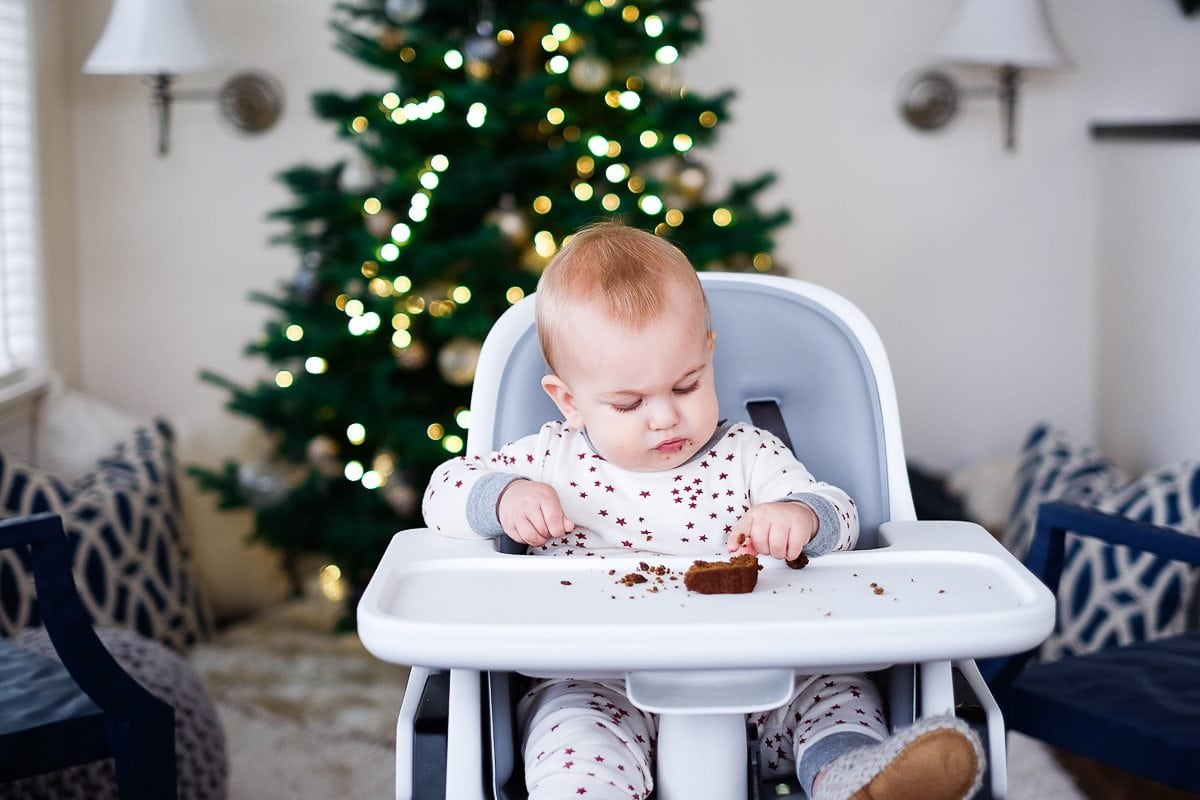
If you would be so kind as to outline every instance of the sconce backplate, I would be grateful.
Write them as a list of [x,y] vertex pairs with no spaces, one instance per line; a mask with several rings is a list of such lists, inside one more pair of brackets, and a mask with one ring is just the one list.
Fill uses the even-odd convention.
[[218,102],[222,117],[236,129],[248,133],[259,133],[272,127],[282,114],[283,104],[283,94],[277,82],[267,74],[260,72],[244,72],[235,75],[223,84],[218,93]]
[[914,76],[902,86],[899,96],[898,104],[901,115],[913,127],[923,130],[936,130],[947,124],[955,115],[958,109],[960,92],[956,83],[945,73],[934,71],[924,71]]

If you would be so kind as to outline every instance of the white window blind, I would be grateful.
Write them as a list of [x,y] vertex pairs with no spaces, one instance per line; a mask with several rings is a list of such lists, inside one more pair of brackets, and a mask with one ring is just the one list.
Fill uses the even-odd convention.
[[0,0],[0,392],[30,377],[40,359],[38,246],[37,237],[37,203],[34,173],[32,62],[29,8],[32,0]]

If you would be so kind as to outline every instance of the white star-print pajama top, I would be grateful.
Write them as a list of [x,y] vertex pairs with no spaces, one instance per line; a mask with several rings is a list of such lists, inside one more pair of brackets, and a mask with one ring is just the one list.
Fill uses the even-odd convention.
[[[776,436],[745,423],[722,423],[710,441],[682,466],[659,472],[634,472],[615,467],[596,453],[585,433],[557,420],[489,455],[452,459],[435,471],[425,495],[423,509],[427,526],[444,535],[460,538],[491,538],[504,535],[497,516],[498,499],[510,482],[524,478],[550,484],[558,491],[566,516],[576,524],[573,531],[529,552],[535,555],[599,557],[637,554],[725,559],[727,537],[739,518],[753,505],[782,499],[809,504],[820,521],[818,532],[804,550],[811,557],[855,546],[859,522],[853,501],[838,487],[817,481]],[[558,679],[539,681],[519,705],[530,798],[601,797],[644,799],[654,786],[651,759],[657,721],[626,701],[619,682]],[[886,736],[879,694],[866,676],[851,675],[802,678],[791,704],[756,718],[762,740],[762,763],[769,772],[788,774],[815,743],[834,733],[856,731],[865,744]]]

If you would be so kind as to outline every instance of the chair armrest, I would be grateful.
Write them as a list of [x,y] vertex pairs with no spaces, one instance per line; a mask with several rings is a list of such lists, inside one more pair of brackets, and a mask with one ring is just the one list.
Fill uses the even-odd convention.
[[[1065,561],[1066,534],[1091,537],[1113,545],[1122,545],[1137,550],[1151,552],[1165,559],[1181,561],[1200,566],[1200,537],[1189,535],[1169,527],[1136,521],[1117,514],[1098,511],[1060,502],[1048,502],[1039,506],[1033,543],[1025,560],[1025,566],[1057,596]],[[1027,662],[1036,654],[1036,649],[1001,659],[991,659],[979,665],[1002,705],[1006,707],[1009,688]]]
[[0,549],[12,548],[26,551],[31,559],[40,613],[48,635],[65,668],[84,693],[104,711],[125,718],[174,717],[172,707],[152,694],[126,672],[107,650],[96,633],[90,616],[79,595],[72,572],[69,545],[61,520],[56,514],[44,513],[0,521]]
[[1096,538],[1115,545],[1122,545],[1138,550],[1152,552],[1166,559],[1181,561],[1200,566],[1200,537],[1185,534],[1173,528],[1135,521],[1117,514],[1102,512],[1058,502],[1049,502],[1039,507],[1033,543],[1026,559],[1026,565],[1052,592],[1057,593],[1065,558],[1065,542],[1067,533]]

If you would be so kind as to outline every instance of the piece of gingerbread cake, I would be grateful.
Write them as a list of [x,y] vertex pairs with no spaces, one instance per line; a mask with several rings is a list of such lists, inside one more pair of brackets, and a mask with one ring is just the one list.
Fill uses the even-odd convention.
[[690,591],[707,594],[749,593],[756,587],[758,572],[761,568],[756,555],[749,552],[732,557],[727,561],[713,562],[698,560],[691,565],[684,575],[685,586]]

